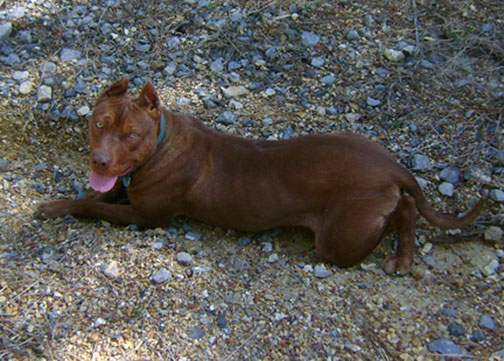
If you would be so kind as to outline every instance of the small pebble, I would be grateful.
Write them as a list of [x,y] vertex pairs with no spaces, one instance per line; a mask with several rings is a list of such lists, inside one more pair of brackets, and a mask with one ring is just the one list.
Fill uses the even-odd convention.
[[159,284],[164,283],[168,281],[172,278],[171,272],[164,268],[159,269],[159,270],[152,274],[151,279],[154,283]]
[[90,112],[90,108],[86,105],[84,105],[77,110],[77,114],[82,117],[83,117],[89,114]]
[[428,343],[427,347],[429,351],[438,353],[444,355],[465,355],[466,351],[452,341],[447,339],[439,339]]
[[110,262],[110,263],[102,265],[102,271],[107,277],[111,278],[115,278],[119,277],[120,273],[119,266],[118,268],[118,263],[115,261]]
[[439,192],[444,195],[450,197],[452,197],[454,193],[454,188],[452,184],[447,182],[442,182],[438,187]]
[[193,231],[187,231],[185,235],[185,239],[192,241],[197,241],[201,240],[202,237],[201,234]]
[[348,31],[346,35],[346,39],[349,41],[354,41],[359,39],[360,38],[359,34],[356,30],[352,29],[353,30]]
[[377,99],[371,98],[373,97],[368,97],[366,101],[367,105],[372,107],[376,107],[380,105],[381,103],[381,101]]
[[229,111],[225,111],[219,115],[217,119],[217,123],[218,122],[225,125],[230,125],[235,123],[237,117],[233,112]]
[[187,266],[187,265],[191,265],[193,263],[193,259],[191,255],[189,253],[185,252],[180,252],[176,254],[176,259],[179,264]]
[[39,102],[47,102],[51,100],[52,98],[52,91],[51,87],[45,85],[41,85],[38,90],[38,96],[37,98]]
[[499,189],[492,189],[489,194],[490,198],[498,202],[504,202],[504,191],[503,191]]
[[21,83],[19,87],[19,92],[24,95],[26,95],[32,92],[33,86],[32,82],[30,81],[25,81]]
[[187,334],[191,339],[197,340],[203,338],[205,335],[205,331],[201,328],[197,326],[193,326],[188,329]]
[[463,325],[455,322],[448,325],[447,329],[450,335],[458,337],[460,336],[464,336],[466,332],[466,331]]
[[413,158],[413,169],[415,170],[424,171],[428,170],[432,168],[432,163],[429,157],[419,154],[415,154]]
[[386,49],[384,53],[384,56],[389,60],[393,62],[399,62],[403,60],[404,60],[405,56],[403,52],[393,49]]
[[279,256],[275,253],[271,254],[268,258],[268,263],[274,263],[278,261],[279,260]]
[[319,35],[312,32],[310,32],[304,31],[302,34],[302,41],[303,45],[309,47],[313,47],[318,44],[319,40],[320,42],[320,37]]
[[484,239],[488,241],[493,241],[497,242],[501,240],[503,236],[504,232],[501,227],[495,226],[489,226],[485,231],[484,235]]
[[495,322],[494,318],[488,315],[482,315],[479,321],[479,326],[490,330],[495,330],[496,326],[496,322]]
[[440,173],[440,179],[445,181],[454,185],[458,184],[460,182],[461,174],[460,170],[456,167],[451,167],[451,166],[443,169]]
[[332,272],[326,268],[324,264],[317,264],[314,269],[314,273],[315,277],[323,279],[324,278],[326,278],[332,275]]

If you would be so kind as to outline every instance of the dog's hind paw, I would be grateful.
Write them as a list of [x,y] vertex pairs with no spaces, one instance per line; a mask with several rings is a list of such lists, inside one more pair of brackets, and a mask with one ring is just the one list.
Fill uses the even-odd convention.
[[384,271],[388,274],[406,275],[406,274],[410,273],[412,264],[412,259],[409,257],[393,255],[386,258],[384,262]]

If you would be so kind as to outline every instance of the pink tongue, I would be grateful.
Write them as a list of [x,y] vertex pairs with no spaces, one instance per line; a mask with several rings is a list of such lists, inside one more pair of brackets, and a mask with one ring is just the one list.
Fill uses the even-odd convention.
[[96,173],[92,171],[90,175],[89,180],[91,186],[95,191],[102,192],[107,192],[109,191],[113,188],[118,177],[116,176],[103,176]]

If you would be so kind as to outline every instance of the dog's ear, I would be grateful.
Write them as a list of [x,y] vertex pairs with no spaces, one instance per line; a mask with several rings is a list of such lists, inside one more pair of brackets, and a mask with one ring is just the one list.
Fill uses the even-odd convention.
[[153,109],[159,109],[160,105],[160,101],[155,89],[151,82],[147,82],[143,88],[139,96],[138,101],[139,99],[139,104],[144,107],[147,107],[152,110]]
[[114,83],[110,86],[105,91],[102,95],[111,96],[120,96],[126,93],[128,89],[129,80],[125,78]]

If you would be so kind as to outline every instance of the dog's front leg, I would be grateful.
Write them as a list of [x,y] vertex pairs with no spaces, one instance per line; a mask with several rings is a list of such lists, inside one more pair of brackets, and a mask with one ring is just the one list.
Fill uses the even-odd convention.
[[36,215],[42,218],[55,218],[70,215],[81,218],[96,219],[104,220],[117,225],[124,225],[135,224],[145,226],[153,225],[151,221],[149,221],[129,204],[114,204],[97,201],[89,199],[84,199],[80,200],[59,200],[46,203],[40,205]]

